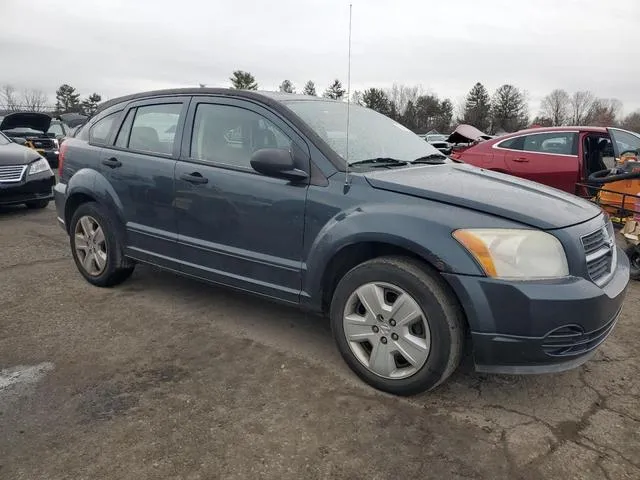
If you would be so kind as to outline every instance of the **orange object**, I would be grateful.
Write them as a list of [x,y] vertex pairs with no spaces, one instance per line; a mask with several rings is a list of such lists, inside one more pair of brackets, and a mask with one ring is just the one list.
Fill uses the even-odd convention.
[[459,230],[453,233],[454,238],[467,248],[481,265],[487,275],[493,277],[497,276],[497,272],[493,260],[489,251],[482,240],[469,231]]

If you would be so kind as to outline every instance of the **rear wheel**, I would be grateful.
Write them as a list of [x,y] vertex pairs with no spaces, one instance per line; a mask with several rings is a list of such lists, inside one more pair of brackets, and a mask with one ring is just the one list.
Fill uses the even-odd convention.
[[49,204],[50,200],[36,200],[34,201],[26,202],[26,204],[27,208],[32,209],[42,209],[46,208]]
[[123,247],[117,237],[114,223],[107,212],[96,203],[91,202],[80,205],[72,217],[70,228],[70,241],[72,252],[77,268],[87,281],[97,286],[108,287],[121,283],[133,273],[134,265],[123,256]]
[[630,245],[624,250],[629,259],[630,263],[630,275],[632,279],[636,280],[640,280],[640,245]]
[[362,379],[377,389],[400,395],[410,395],[435,388],[453,373],[460,361],[462,351],[464,318],[459,304],[437,273],[429,271],[427,267],[413,260],[400,257],[383,257],[368,261],[352,269],[340,280],[333,297],[330,314],[333,333],[342,356],[353,371]]

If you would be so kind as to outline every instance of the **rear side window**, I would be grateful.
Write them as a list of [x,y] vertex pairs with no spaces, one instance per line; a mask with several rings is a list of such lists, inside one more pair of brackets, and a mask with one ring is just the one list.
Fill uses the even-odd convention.
[[524,137],[517,137],[509,139],[499,143],[497,146],[500,148],[515,150],[523,150],[524,142]]
[[92,125],[89,131],[89,139],[90,143],[102,144],[106,143],[108,137],[115,120],[120,112],[116,112],[102,118]]
[[545,134],[529,135],[524,138],[524,146],[523,150],[531,152],[566,155],[577,155],[577,134],[569,132],[554,132]]
[[167,155],[171,155],[173,151],[175,136],[182,108],[182,103],[173,103],[171,104],[160,104],[138,107],[133,122],[129,139],[128,148],[132,150]]

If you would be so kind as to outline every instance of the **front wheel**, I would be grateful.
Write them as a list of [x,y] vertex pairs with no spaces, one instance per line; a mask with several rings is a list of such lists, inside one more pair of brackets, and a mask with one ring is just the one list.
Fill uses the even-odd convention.
[[624,252],[628,256],[630,264],[630,277],[635,280],[640,280],[640,245],[628,245]]
[[435,388],[453,373],[459,364],[462,352],[464,332],[464,316],[457,300],[449,290],[443,279],[420,263],[403,257],[381,257],[366,262],[349,271],[340,281],[333,296],[330,315],[333,334],[341,354],[348,365],[359,377],[377,389],[399,395],[411,395]]
[[70,244],[74,260],[78,269],[87,281],[97,286],[106,287],[116,285],[124,281],[133,273],[134,267],[123,255],[123,247],[116,234],[115,225],[106,211],[96,203],[91,202],[80,205],[72,217],[70,228]]

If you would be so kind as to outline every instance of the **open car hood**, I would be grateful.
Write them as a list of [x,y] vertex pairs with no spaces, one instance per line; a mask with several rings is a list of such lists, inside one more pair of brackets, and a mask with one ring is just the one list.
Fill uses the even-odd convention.
[[493,138],[474,127],[470,125],[465,124],[461,124],[451,133],[447,140],[450,143],[456,144],[457,143],[465,143],[488,140],[488,139]]
[[50,115],[44,113],[32,112],[14,112],[6,115],[2,120],[0,127],[0,131],[10,130],[18,128],[30,128],[45,133],[49,130],[52,119]]

